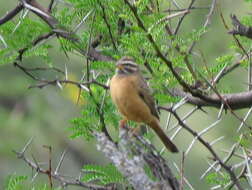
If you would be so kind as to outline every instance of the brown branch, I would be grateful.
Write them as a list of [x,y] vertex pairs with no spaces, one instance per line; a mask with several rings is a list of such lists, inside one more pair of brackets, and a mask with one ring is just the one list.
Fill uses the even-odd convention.
[[230,166],[229,166],[224,163],[213,149],[209,143],[205,141],[202,137],[198,135],[198,133],[193,130],[186,124],[182,121],[176,112],[171,109],[168,109],[173,115],[177,120],[182,128],[183,128],[195,137],[197,137],[198,141],[210,152],[216,161],[220,164],[222,168],[226,170],[226,171],[229,175],[232,181],[239,190],[244,190],[244,189],[241,185],[238,178],[237,178],[235,174],[232,170]]
[[116,43],[113,36],[110,24],[109,23],[108,18],[107,18],[104,5],[99,1],[101,0],[98,0],[98,2],[102,10],[102,16],[104,21],[107,26],[109,33],[109,35],[111,39],[111,41],[113,45],[114,49],[115,50],[117,51]]
[[213,82],[213,85],[217,84],[217,82],[218,84],[220,80],[225,76],[237,68],[241,65],[241,64],[240,60],[239,62],[237,62],[230,66],[226,68],[224,68],[222,72],[217,76],[216,77]]
[[[40,83],[35,85],[29,86],[29,88],[39,88],[41,89],[47,86],[52,85],[56,86],[57,85],[60,83],[65,84],[71,84],[76,86],[81,89],[84,89],[86,85],[95,84],[105,89],[105,90],[109,89],[109,87],[95,80],[92,80],[88,82],[80,82],[68,80],[42,80],[36,79],[40,81]],[[85,90],[87,90],[86,88]]]
[[180,186],[180,190],[183,190],[184,188],[184,174],[185,160],[185,152],[182,152],[182,156],[181,167],[180,171],[181,175]]
[[[184,54],[185,55],[184,60],[187,66],[187,67],[192,75],[193,79],[194,77],[195,82],[197,82],[197,76],[189,61],[189,56],[192,52],[192,51],[196,44],[196,41],[193,41],[187,52],[188,53],[184,53],[179,51],[179,52]],[[210,23],[211,18],[213,14],[216,3],[216,0],[212,0],[212,1],[209,12],[208,13],[208,14],[204,23],[204,28],[206,28]],[[193,3],[193,2],[194,1],[190,2]],[[176,35],[176,32],[175,33]],[[180,48],[179,49],[180,51]]]
[[163,11],[164,12],[175,12],[188,10],[192,11],[190,10],[197,10],[208,9],[211,7],[194,7],[194,6],[188,9],[188,8],[175,9],[172,9],[170,8]]
[[[68,179],[62,175],[57,172],[55,172],[51,171],[50,176],[55,180],[59,181],[63,187],[74,186],[76,186],[93,190],[113,190],[113,187],[111,186],[104,186],[88,183],[84,183],[79,180],[81,179],[74,179],[72,180]],[[37,172],[37,173],[42,174],[48,175],[48,170],[41,167],[39,165],[36,161],[32,161],[25,156],[25,153],[27,149],[30,144],[30,141],[21,152],[16,151],[12,151],[16,154],[17,158],[23,160],[29,167]]]
[[29,72],[27,71],[25,67],[22,66],[16,62],[15,62],[12,64],[16,67],[17,67],[21,70],[28,76],[34,80],[37,81],[41,80],[35,76],[34,76]]
[[[187,102],[191,104],[196,105],[200,107],[213,107],[220,108],[222,104],[222,100],[215,94],[210,96],[214,101],[212,102],[206,101],[197,97],[192,96],[190,93],[188,93],[176,88],[172,88],[174,89],[167,89],[167,91],[170,95],[175,96],[182,97],[182,98],[186,97]],[[228,103],[229,107],[233,110],[241,109],[246,108],[250,108],[252,105],[252,91],[248,91],[250,92],[233,93],[229,94],[221,94],[221,95]],[[224,105],[225,109],[227,109],[227,107],[228,106]]]
[[[197,77],[195,72],[194,71],[194,70],[191,65],[189,61],[188,54],[186,52],[182,51],[179,45],[176,45],[175,48],[178,52],[178,53],[184,57],[184,61],[188,70],[189,70],[194,80],[197,81]],[[170,36],[174,36],[174,35],[171,30],[168,24],[166,24],[165,27],[166,31]],[[171,38],[172,41],[174,41],[174,38]]]
[[[138,154],[143,155],[144,161],[149,165],[152,172],[155,177],[162,181],[167,181],[172,188],[172,189],[177,190],[179,190],[179,183],[177,179],[170,168],[167,164],[166,160],[160,155],[154,145],[146,140],[141,136],[137,135],[138,136],[134,136],[141,142],[141,145],[136,144],[132,144],[132,145],[138,153]],[[128,139],[129,143],[131,139]],[[146,149],[147,147],[148,151],[146,151],[145,147]]]
[[54,67],[37,67],[33,68],[26,68],[27,71],[45,71],[52,70],[62,74],[65,75],[65,72],[58,68]]
[[19,3],[13,10],[9,11],[6,15],[1,18],[0,19],[0,25],[1,25],[7,22],[17,15],[20,11],[24,8],[22,3]]
[[46,80],[38,78],[31,74],[30,71],[33,71],[33,69],[27,68],[21,65],[16,62],[14,62],[14,66],[18,67],[21,70],[28,76],[34,80],[37,81],[39,81],[39,84],[33,85],[28,87],[31,88],[39,88],[41,89],[47,86],[52,85],[57,85],[62,83],[67,84],[71,84],[76,86],[80,88],[81,89],[87,90],[87,87],[85,88],[86,85],[94,84],[103,88],[106,90],[110,89],[108,88],[110,87],[106,85],[99,82],[94,79],[93,79],[88,82],[80,82],[68,80],[57,80],[59,79],[51,80]]
[[[99,133],[95,133],[98,143],[98,150],[102,151],[113,163],[118,169],[127,179],[133,187],[137,190],[149,189],[164,190],[179,190],[179,184],[177,180],[174,176],[171,170],[164,159],[160,156],[154,146],[140,136],[136,136],[136,139],[129,135],[128,126],[123,126],[125,127],[120,129],[120,140],[118,146],[106,138],[105,134]],[[159,179],[159,181],[152,181],[146,174],[143,168],[147,164],[155,177]]]
[[48,10],[51,14],[52,11],[52,8],[55,0],[51,0],[49,6],[48,5]]
[[244,25],[237,19],[236,15],[230,15],[232,21],[233,27],[233,29],[228,32],[229,34],[236,35],[244,36],[248,38],[252,39],[252,27],[248,27]]
[[49,153],[49,159],[48,160],[49,164],[48,162],[49,167],[47,171],[49,180],[51,190],[53,188],[52,177],[51,173],[52,175],[52,147],[51,146],[43,145],[44,148],[48,149]]
[[[41,41],[46,40],[53,36],[55,33],[53,32],[48,32],[50,33],[43,34],[39,36],[32,42],[32,46],[35,46],[41,42]],[[23,54],[28,50],[29,50],[29,46],[26,47],[21,49],[19,51],[18,49],[19,56],[17,58],[18,61],[22,61]]]
[[85,50],[80,47],[82,47],[80,43],[81,41],[78,36],[70,31],[63,27],[59,27],[61,26],[57,19],[50,14],[50,12],[36,1],[37,0],[31,0],[31,2],[29,2],[26,0],[25,2],[31,6],[35,8],[30,10],[44,21],[52,28],[54,33],[63,38],[69,40],[74,44],[76,45],[76,50],[80,53],[85,56],[88,56],[91,60],[110,61],[114,61],[113,57],[107,56],[97,51],[95,48],[91,47],[87,53],[86,52]]
[[215,87],[212,86],[203,75],[200,74],[201,78],[204,79],[205,82],[214,92],[222,102],[224,104],[224,108],[225,107],[229,110],[231,114],[235,116],[238,120],[244,124],[249,128],[252,129],[252,127],[246,122],[235,113],[229,105],[229,104],[226,99],[225,100]]
[[[205,28],[210,24],[212,15],[213,15],[216,4],[216,1],[218,0],[212,0],[212,1],[209,12],[208,13],[206,17],[206,19],[203,26]],[[187,57],[189,53],[190,55],[193,49],[196,44],[196,41],[193,41],[193,42],[190,47],[189,46]]]
[[[237,37],[234,35],[233,36],[233,37],[238,46],[247,57],[248,60],[249,58],[249,56],[244,48]],[[225,21],[224,17],[221,11],[220,16],[222,21],[226,29],[229,30],[229,28]],[[231,17],[232,19],[232,14]]]
[[[176,35],[178,32],[183,21],[185,17],[188,13],[185,13],[179,20],[179,21],[177,25],[173,34]],[[197,1],[195,0],[191,0],[191,1],[187,9],[188,10],[192,9],[190,8],[194,6],[192,5]]]

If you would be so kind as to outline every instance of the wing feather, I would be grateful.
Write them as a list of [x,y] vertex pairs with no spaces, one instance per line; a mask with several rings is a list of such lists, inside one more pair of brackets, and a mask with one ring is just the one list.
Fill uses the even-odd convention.
[[159,119],[159,115],[158,111],[156,107],[155,101],[151,93],[151,91],[148,85],[142,76],[139,81],[139,86],[138,84],[139,88],[138,91],[139,95],[150,109],[150,110],[152,114],[153,115],[158,119]]

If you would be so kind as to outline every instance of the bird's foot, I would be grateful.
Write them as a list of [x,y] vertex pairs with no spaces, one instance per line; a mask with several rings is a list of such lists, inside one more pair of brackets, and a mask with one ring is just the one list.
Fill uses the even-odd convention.
[[147,129],[145,125],[138,125],[138,126],[134,128],[130,128],[130,133],[134,136],[143,136],[147,131]]
[[129,131],[132,136],[139,136],[141,133],[141,128],[140,126],[133,128],[132,129],[131,127]]
[[127,120],[123,119],[125,120],[120,120],[120,125],[119,123],[120,128],[126,128],[127,126]]

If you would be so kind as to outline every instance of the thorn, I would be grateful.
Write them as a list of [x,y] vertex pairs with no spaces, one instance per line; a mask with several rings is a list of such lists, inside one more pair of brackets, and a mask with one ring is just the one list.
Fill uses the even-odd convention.
[[56,168],[54,173],[57,175],[61,166],[62,166],[63,161],[67,151],[67,149],[65,149],[62,154],[60,158],[60,160]]

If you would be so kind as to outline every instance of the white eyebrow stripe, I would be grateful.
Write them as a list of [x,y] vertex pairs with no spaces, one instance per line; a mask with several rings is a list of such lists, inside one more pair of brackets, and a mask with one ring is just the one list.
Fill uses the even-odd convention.
[[129,66],[138,67],[138,65],[132,61],[130,61],[126,60],[128,61],[123,61],[120,63],[119,64],[127,65],[128,63]]

